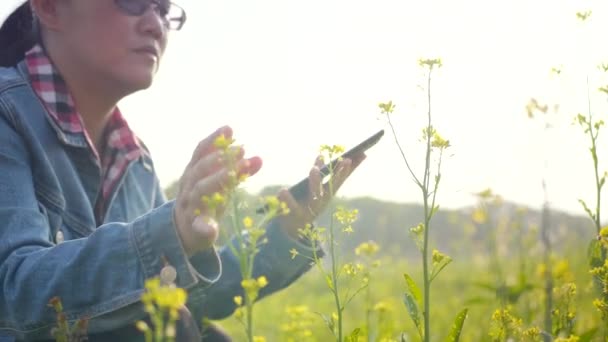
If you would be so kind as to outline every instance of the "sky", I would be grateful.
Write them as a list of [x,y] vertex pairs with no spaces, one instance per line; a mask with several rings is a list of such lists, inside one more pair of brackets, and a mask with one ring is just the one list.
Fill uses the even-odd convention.
[[[294,183],[306,176],[321,144],[339,144],[349,148],[383,127],[388,134],[368,152],[368,157],[343,186],[339,194],[346,197],[367,196],[399,202],[421,202],[421,194],[407,171],[385,117],[381,116],[377,103],[391,101],[397,105],[392,118],[396,134],[418,176],[423,172],[423,144],[419,141],[427,112],[425,71],[416,64],[419,58],[442,58],[443,67],[434,71],[431,90],[433,124],[452,145],[444,157],[437,201],[442,207],[457,208],[475,204],[474,193],[490,188],[507,200],[538,208],[543,204],[542,179],[546,180],[548,198],[552,207],[583,215],[577,199],[582,198],[594,205],[594,179],[588,137],[571,121],[576,113],[588,113],[587,88],[591,95],[591,111],[599,120],[608,114],[607,99],[596,90],[608,82],[608,75],[599,72],[595,66],[608,60],[608,47],[604,40],[608,27],[608,6],[605,1],[515,0],[410,1],[402,0],[224,0],[220,1],[176,0],[188,12],[188,21],[181,31],[171,33],[169,46],[153,86],[122,101],[120,105],[131,126],[150,148],[162,184],[166,186],[180,177],[198,141],[225,124],[230,125],[249,156],[260,155],[265,163],[260,172],[245,183],[247,190],[256,191],[267,185]],[[532,96],[542,103],[559,104],[559,112],[529,120],[524,107]],[[607,132],[600,132],[599,147],[601,173],[608,167]],[[577,11],[594,11],[586,23],[576,19]],[[560,67],[560,75],[551,72],[552,67]]]

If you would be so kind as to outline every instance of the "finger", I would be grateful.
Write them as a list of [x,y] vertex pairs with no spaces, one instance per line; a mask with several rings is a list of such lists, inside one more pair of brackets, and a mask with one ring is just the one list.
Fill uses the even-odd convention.
[[218,129],[210,135],[201,141],[199,143],[193,152],[189,166],[193,164],[198,160],[215,149],[214,143],[217,138],[218,137],[223,134],[227,139],[232,139],[233,133],[232,128],[228,126],[223,126]]
[[322,155],[318,155],[316,159],[314,165],[320,169],[322,169],[324,165],[324,160]]
[[240,163],[239,167],[239,171],[240,175],[244,175],[251,176],[255,175],[261,168],[263,164],[262,159],[257,156],[246,159],[243,159]]
[[332,197],[337,192],[351,172],[352,160],[348,158],[344,158],[337,163],[336,169],[331,178],[325,185],[326,193],[332,193],[327,196]]
[[289,191],[290,190],[283,188],[285,189],[281,189],[277,195],[277,197],[281,202],[285,202],[290,210],[289,215],[295,217],[303,217],[305,214],[302,209],[301,205],[300,205]]
[[[187,190],[191,185],[198,180],[214,173],[226,165],[225,154],[221,151],[215,151],[206,155],[200,159],[192,166],[191,170],[187,171],[182,180],[183,186]],[[244,149],[240,146],[234,146],[229,148],[234,157],[236,162],[242,159],[244,154]]]
[[193,237],[195,241],[199,241],[198,246],[201,250],[211,248],[217,239],[219,235],[219,225],[215,219],[209,216],[204,215],[200,215],[195,217],[192,223],[192,231]]
[[367,157],[367,155],[363,152],[360,153],[355,155],[350,158],[352,162],[351,169],[351,174]]
[[364,153],[361,153],[348,159],[351,159],[351,165],[349,170],[348,171],[346,178],[348,178],[353,172],[367,157]]
[[197,181],[194,185],[190,194],[189,203],[193,206],[192,211],[196,209],[200,209],[204,202],[204,197],[210,198],[216,193],[223,194],[230,179],[229,171],[225,168],[222,169],[208,176]]
[[320,170],[318,166],[314,166],[309,173],[309,192],[308,201],[314,201],[323,195],[322,176]]
[[[233,189],[228,188],[229,184],[233,184],[234,180],[231,175],[232,171],[225,167],[199,180],[193,185],[193,189],[190,196],[190,203],[197,205],[201,204],[202,198],[205,196],[209,197],[216,193],[225,194]],[[251,175],[255,174],[261,167],[261,160],[258,156],[253,158],[240,160],[235,167],[237,171],[237,178],[244,174]]]

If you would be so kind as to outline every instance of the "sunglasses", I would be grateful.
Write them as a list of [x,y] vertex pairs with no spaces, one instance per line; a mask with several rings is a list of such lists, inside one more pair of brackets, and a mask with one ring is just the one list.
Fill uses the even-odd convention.
[[125,14],[131,16],[142,16],[151,7],[153,7],[154,11],[163,19],[166,27],[171,30],[180,30],[183,26],[186,20],[186,13],[183,8],[167,0],[114,0],[118,9]]

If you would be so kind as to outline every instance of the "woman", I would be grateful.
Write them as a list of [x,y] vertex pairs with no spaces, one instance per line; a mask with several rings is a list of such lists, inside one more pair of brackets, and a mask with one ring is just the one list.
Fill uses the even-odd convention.
[[[228,176],[213,142],[219,135],[234,136],[229,126],[221,127],[199,143],[183,173],[176,200],[167,202],[159,185],[148,150],[130,129],[116,104],[125,96],[150,87],[166,47],[169,30],[180,30],[187,16],[180,7],[166,0],[29,0],[13,13],[0,29],[0,203],[0,341],[50,339],[55,313],[46,305],[51,298],[59,296],[69,320],[89,317],[88,333],[91,340],[131,340],[133,323],[145,316],[140,300],[146,279],[163,274],[188,291],[187,309],[198,324],[202,317],[217,319],[230,315],[234,310],[233,297],[241,292],[238,263],[229,248],[215,248],[222,210],[211,212],[201,205],[200,198],[220,191]],[[256,259],[255,275],[266,275],[270,284],[261,293],[262,297],[288,286],[311,267],[305,257],[313,254],[305,241],[298,240],[297,229],[314,220],[330,199],[329,191],[323,191],[318,159],[310,172],[309,197],[295,200],[285,189],[277,196],[291,208],[289,215],[274,219],[267,228],[267,239]],[[255,175],[263,164],[260,157],[244,157],[244,151],[239,150],[237,164],[239,174]],[[337,189],[364,157],[363,153],[352,160],[345,159],[338,164],[333,181]],[[303,256],[291,260],[289,251],[295,249]]]

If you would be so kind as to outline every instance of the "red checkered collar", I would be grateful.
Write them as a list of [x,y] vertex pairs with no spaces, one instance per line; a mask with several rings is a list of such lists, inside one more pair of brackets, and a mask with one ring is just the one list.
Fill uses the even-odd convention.
[[[67,85],[41,46],[37,45],[26,53],[25,60],[32,87],[45,106],[48,113],[55,123],[64,133],[71,134],[80,133],[84,135],[93,153],[99,158],[99,154],[86,131],[81,117],[77,110]],[[107,167],[116,154],[122,155],[129,160],[133,160],[143,155],[146,151],[134,133],[129,127],[117,106],[113,112],[103,132],[104,150],[104,160],[101,160],[103,168]]]

